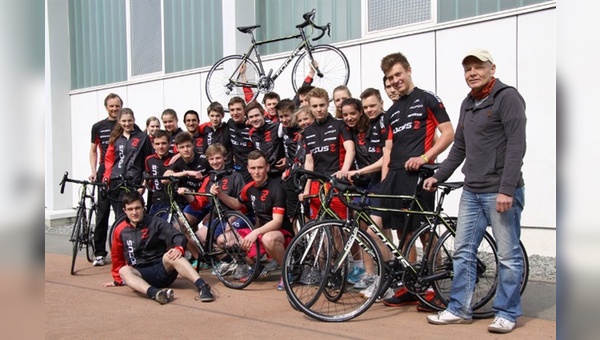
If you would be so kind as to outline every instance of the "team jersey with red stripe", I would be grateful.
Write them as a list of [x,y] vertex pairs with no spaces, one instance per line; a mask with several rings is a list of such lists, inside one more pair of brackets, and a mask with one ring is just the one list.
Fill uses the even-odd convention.
[[[239,172],[234,172],[229,175],[223,177],[219,179],[218,184],[223,193],[231,197],[238,198],[245,184],[243,176]],[[192,208],[199,210],[207,206],[211,202],[207,196],[195,196],[195,200],[191,204]],[[198,192],[206,193],[210,192],[210,189],[214,183],[211,176],[209,175],[204,180]],[[220,201],[222,208],[226,211],[233,210],[222,201]],[[246,213],[247,209],[243,209],[242,213]]]
[[103,165],[104,163],[106,152],[108,148],[109,144],[110,135],[116,123],[116,120],[109,120],[108,118],[103,120],[99,121],[92,126],[91,133],[91,143],[95,144],[100,147],[99,165]]
[[304,131],[306,152],[311,152],[314,162],[314,171],[323,174],[332,174],[340,170],[343,166],[346,151],[343,145],[344,141],[352,141],[352,134],[343,121],[334,118],[329,114],[324,121],[318,122],[317,121],[306,127]]
[[[288,169],[292,167],[294,163],[298,160],[299,152],[299,147],[302,143],[302,129],[298,126],[289,128],[281,127],[280,130],[280,136],[283,140],[284,152],[286,159],[286,168]],[[303,155],[302,160],[303,162]]]
[[[162,157],[155,153],[147,157],[145,161],[145,171],[151,176],[162,176],[167,169],[172,156],[168,151],[167,154]],[[169,198],[165,190],[165,185],[160,181],[162,180],[154,179],[152,180],[148,180],[148,186],[152,192],[152,202],[148,202],[151,204],[155,202],[163,202],[168,203]]]
[[249,135],[249,127],[244,123],[239,124],[235,123],[231,118],[227,123],[228,133],[230,139],[231,149],[232,150],[228,150],[232,153],[233,159],[235,164],[246,170],[247,164],[247,157],[250,152],[255,149],[254,145]]
[[393,140],[393,145],[390,157],[389,169],[403,169],[406,161],[412,157],[417,157],[423,154],[433,146],[435,132],[438,125],[450,120],[444,105],[439,97],[431,92],[424,90],[415,87],[409,94],[400,98],[394,104],[386,113],[386,124],[388,127],[387,140]]
[[278,133],[279,127],[279,123],[272,123],[266,122],[259,128],[252,127],[249,131],[249,135],[256,149],[264,152],[267,157],[267,161],[271,168],[271,170],[275,170],[275,166],[278,160],[284,157],[283,142]]
[[122,175],[131,179],[136,183],[140,184],[142,181],[142,175],[145,168],[145,159],[153,150],[150,144],[149,137],[147,134],[139,130],[133,130],[128,138],[122,135],[116,139],[114,143],[109,145],[106,155],[105,160],[106,171],[104,175],[104,180],[114,179]]
[[[200,171],[204,177],[207,175],[210,167],[206,158],[203,154],[199,153],[195,153],[192,159],[188,163],[182,157],[178,159],[172,164],[167,169],[177,172],[175,173],[189,170],[192,171]],[[203,179],[200,179],[188,177],[184,177],[179,180],[179,187],[185,187],[193,191],[198,191],[202,183]]]
[[[242,190],[239,196],[238,200],[245,204],[250,204],[258,220],[260,227],[273,220],[273,214],[285,214],[286,198],[285,191],[277,179],[268,178],[259,188],[254,181],[249,182]],[[282,227],[290,232],[286,223],[283,223]]]

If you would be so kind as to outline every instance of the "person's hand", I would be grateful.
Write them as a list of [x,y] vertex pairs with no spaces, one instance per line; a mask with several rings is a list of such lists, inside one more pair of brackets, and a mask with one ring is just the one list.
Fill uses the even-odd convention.
[[343,170],[340,170],[335,173],[334,174],[335,177],[339,179],[347,177],[348,172]]
[[417,171],[422,165],[426,163],[425,159],[424,159],[420,156],[416,157],[412,157],[408,160],[406,161],[405,165],[405,169],[412,171]]
[[257,230],[253,230],[252,232],[245,236],[243,240],[241,245],[243,250],[247,251],[251,249],[252,245],[255,244],[256,241],[258,237],[258,232],[255,231]]
[[502,213],[508,211],[512,206],[513,201],[513,197],[505,194],[500,193],[497,195],[496,204],[496,208],[497,212]]
[[433,177],[429,177],[424,181],[423,186],[424,189],[431,192],[435,191],[436,187],[436,185],[438,182],[438,180],[437,179]]
[[191,192],[188,188],[184,187],[181,187],[177,189],[177,193],[180,195],[184,195],[189,192]]
[[174,261],[180,258],[181,258],[182,255],[180,251],[174,248],[172,248],[168,250],[166,254],[168,259],[172,261]]
[[286,165],[286,158],[284,157],[277,161],[275,165],[276,169],[280,170],[284,170]]
[[93,172],[95,173],[93,173],[88,177],[89,181],[94,182],[96,182],[97,174],[98,173]]
[[177,153],[178,154],[173,155],[167,164],[168,165],[172,165],[177,159],[181,158],[181,154]]
[[358,173],[358,170],[350,170],[352,171],[348,171],[346,175],[346,179],[351,183],[353,183],[352,178],[353,176],[354,178],[354,175]]
[[216,196],[221,192],[221,188],[216,183],[212,185],[210,189],[210,193]]

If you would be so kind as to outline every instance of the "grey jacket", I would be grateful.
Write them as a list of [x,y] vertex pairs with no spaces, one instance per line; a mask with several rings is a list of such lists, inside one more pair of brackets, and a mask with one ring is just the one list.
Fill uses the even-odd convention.
[[461,105],[459,121],[456,129],[454,141],[448,157],[443,162],[434,176],[440,182],[447,180],[460,164],[465,161],[462,171],[465,176],[464,183],[465,190],[477,193],[501,193],[512,196],[516,188],[524,185],[521,169],[526,148],[526,126],[525,101],[515,88],[507,85],[496,79],[492,92],[479,106],[475,107],[475,102],[469,93]]

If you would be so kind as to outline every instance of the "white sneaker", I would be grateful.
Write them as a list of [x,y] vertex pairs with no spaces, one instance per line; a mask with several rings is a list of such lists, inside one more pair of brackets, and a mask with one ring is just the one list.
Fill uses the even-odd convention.
[[494,333],[508,333],[515,329],[517,323],[513,322],[509,321],[509,320],[502,317],[495,317],[495,318],[492,323],[488,327],[488,331]]
[[367,287],[359,292],[359,295],[364,298],[367,299],[369,299],[372,295],[374,293],[375,287],[375,283],[372,283]]
[[360,279],[353,287],[354,289],[358,289],[360,290],[365,289],[372,284],[375,280],[376,276],[366,273],[364,273],[360,278]]
[[395,293],[393,289],[389,288],[386,291],[386,292],[376,299],[376,303],[382,302],[384,300],[393,297]]
[[465,319],[461,317],[455,315],[447,310],[444,310],[437,313],[439,314],[431,315],[427,316],[427,321],[432,324],[442,325],[449,324],[469,324],[474,321],[471,319]]
[[93,266],[104,266],[106,264],[103,256],[98,256],[94,259],[93,264]]

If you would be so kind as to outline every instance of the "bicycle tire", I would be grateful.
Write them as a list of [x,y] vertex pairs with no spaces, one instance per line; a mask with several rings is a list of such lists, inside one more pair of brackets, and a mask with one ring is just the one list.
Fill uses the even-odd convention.
[[76,214],[76,217],[71,236],[70,240],[72,243],[72,258],[70,270],[70,275],[75,275],[75,265],[77,256],[80,249],[81,241],[81,232],[82,224],[85,223],[85,211],[83,207],[79,207]]
[[[205,91],[210,103],[217,102],[221,103],[226,111],[228,111],[228,103],[231,98],[237,96],[246,100],[243,87],[233,84],[232,79],[239,79],[239,66],[244,60],[242,55],[231,55],[223,58],[216,62],[209,71],[205,83]],[[257,86],[260,78],[260,72],[255,62],[250,59],[245,59],[246,65],[246,83],[250,85],[253,95],[251,99],[246,102],[254,101],[259,93]]]
[[123,214],[114,221],[109,230],[108,237],[109,249],[109,253],[112,248],[112,244],[113,236],[117,226],[123,221],[125,220],[126,216],[127,215]]
[[167,221],[167,222],[172,223],[172,221],[169,221],[168,218],[170,211],[170,209],[162,209],[153,214],[153,216],[161,218]]
[[95,250],[94,239],[95,223],[92,223],[95,216],[95,211],[96,207],[94,203],[88,212],[87,221],[87,227],[84,233],[86,237],[85,238],[86,256],[89,263],[92,263],[95,258]]
[[[338,302],[345,292],[346,288],[347,277],[349,272],[349,261],[346,261],[338,270],[329,274],[325,283],[323,291],[324,296],[331,302]],[[330,269],[343,254],[341,247],[331,247],[331,262]],[[345,244],[348,239],[343,232],[338,233],[336,230],[331,230],[332,232],[330,236],[334,238],[339,237],[341,244]],[[349,256],[355,255],[353,253]]]
[[[477,258],[478,262],[477,271],[477,277],[473,294],[471,301],[471,307],[473,311],[473,317],[479,314],[478,310],[489,302],[493,297],[496,290],[498,278],[498,273],[497,252],[495,243],[491,235],[486,232],[477,250]],[[443,305],[446,307],[449,301],[453,275],[454,236],[450,231],[446,231],[441,236],[433,252],[432,257],[430,272],[433,274],[443,271],[453,272],[446,277],[433,281],[432,285],[437,297],[441,300]]]
[[[313,59],[317,61],[319,69],[322,73],[323,77],[316,75],[313,78],[312,86],[324,88],[331,96],[335,87],[341,85],[347,85],[350,74],[350,70],[348,61],[344,53],[340,50],[332,45],[323,44],[312,47],[311,52]],[[295,92],[301,87],[311,67],[311,60],[305,50],[298,58],[293,67],[292,72],[292,85]]]
[[[350,289],[344,289],[340,297],[333,302],[326,294],[322,294],[328,281],[332,276],[333,267],[332,254],[334,254],[333,248],[340,247],[340,252],[346,245],[338,245],[333,236],[338,230],[345,236],[341,239],[349,239],[349,234],[344,221],[334,220],[326,220],[319,223],[306,226],[288,248],[284,261],[283,274],[284,284],[287,293],[297,307],[308,316],[321,321],[332,322],[343,322],[357,317],[370,308],[377,298],[381,288],[383,277],[382,273],[384,266],[380,251],[370,236],[362,230],[357,230],[357,235],[349,249],[356,243],[368,255],[372,257],[374,264],[374,273],[377,278],[374,282],[374,293],[364,299],[358,290]],[[312,242],[307,249],[299,251],[293,248],[299,244],[302,248],[301,242],[310,240],[310,234],[316,230],[323,237],[319,243]],[[316,271],[312,269],[312,273],[319,272],[322,276],[313,280],[302,282],[302,274],[306,268],[320,268]],[[307,256],[303,258],[294,258],[294,254],[302,253],[307,254],[320,249],[330,249],[314,258]],[[348,253],[348,257],[353,255]]]
[[[476,310],[473,311],[473,319],[480,319],[491,318],[495,316],[493,309],[493,303],[495,298],[495,294],[487,303]],[[520,241],[520,247],[523,257],[523,270],[520,291],[521,296],[526,288],[528,282],[529,272],[529,262],[527,253],[524,245]]]
[[[242,289],[248,286],[260,273],[261,266],[260,259],[260,242],[258,239],[249,251],[242,250],[241,244],[244,238],[240,233],[243,229],[241,225],[245,224],[249,230],[253,230],[254,226],[246,216],[236,211],[228,211],[224,213],[225,231],[222,235],[215,239],[214,234],[215,231],[213,227],[209,232],[208,238],[212,240],[209,244],[208,252],[212,266],[218,279],[227,287],[235,289]],[[256,255],[252,259],[248,255],[253,250]]]

